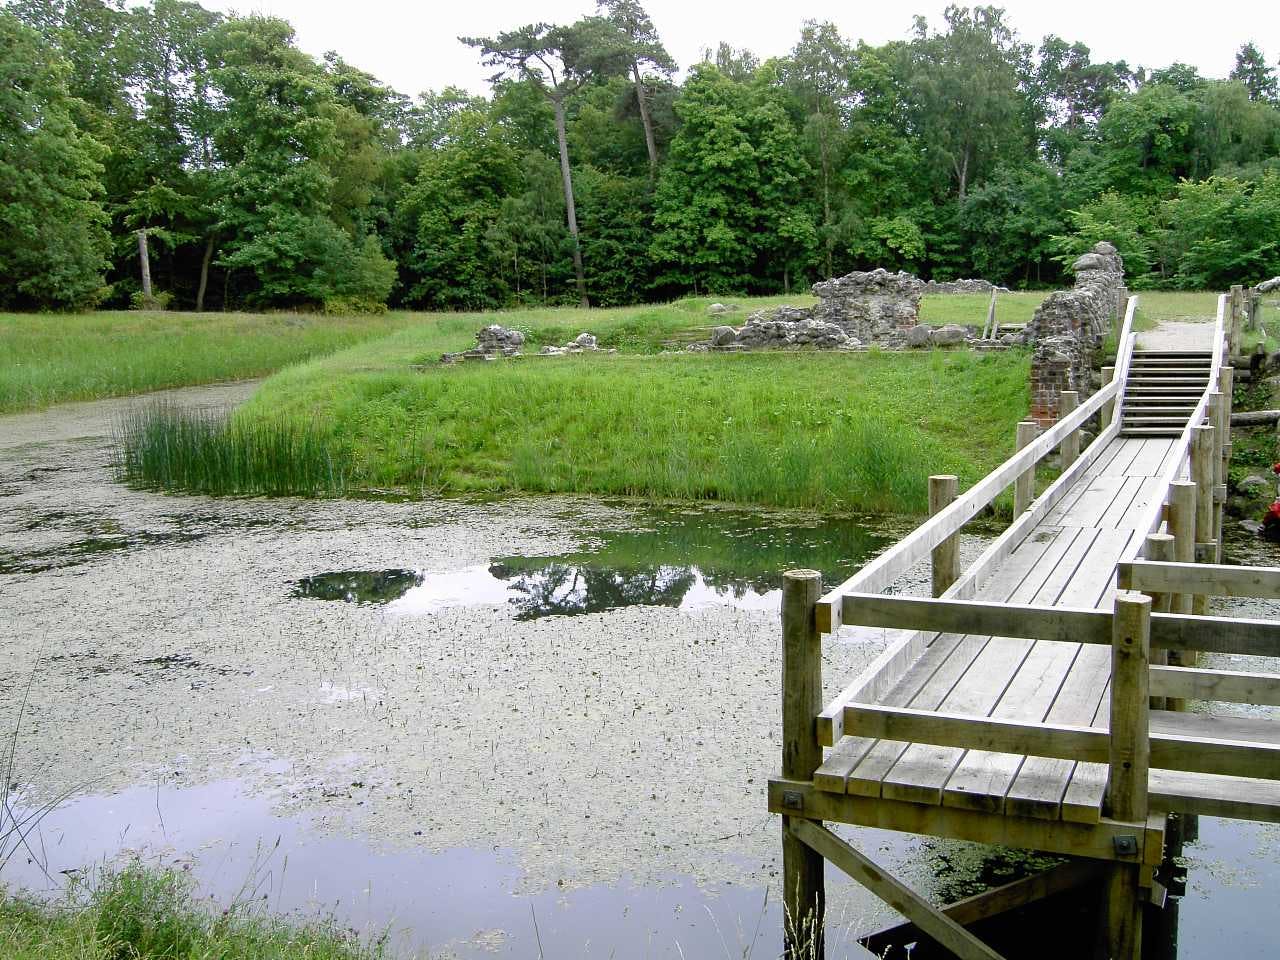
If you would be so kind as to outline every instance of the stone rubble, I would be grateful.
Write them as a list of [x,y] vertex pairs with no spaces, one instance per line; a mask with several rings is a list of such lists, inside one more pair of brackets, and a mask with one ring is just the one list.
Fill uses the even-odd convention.
[[[481,329],[476,335],[476,346],[466,351],[442,354],[441,363],[455,363],[470,360],[492,360],[500,358],[522,357],[521,349],[525,342],[525,336],[520,330],[508,329],[496,324],[491,324]],[[545,345],[540,350],[538,355],[547,356],[588,352],[602,352],[596,337],[588,332],[584,332],[562,346]],[[608,353],[616,353],[611,348]]]
[[[919,304],[927,285],[911,274],[878,269],[864,272],[859,271],[814,284],[812,291],[820,302],[811,307],[782,306],[749,314],[740,328],[722,324],[715,327],[707,341],[688,345],[687,350],[694,352],[797,347],[828,349],[858,349],[871,342],[888,349],[932,346],[979,345],[973,330],[953,325],[936,329],[919,323]],[[987,281],[956,281],[960,284],[986,283],[986,290],[993,289]],[[713,309],[724,305],[714,304],[707,310],[716,316],[725,311]],[[985,343],[985,349],[1001,349],[1001,345]]]
[[928,295],[990,294],[993,290],[1001,292],[1009,292],[1008,288],[994,285],[989,281],[982,279],[959,279],[951,281],[942,281],[932,280],[925,282],[924,294]]

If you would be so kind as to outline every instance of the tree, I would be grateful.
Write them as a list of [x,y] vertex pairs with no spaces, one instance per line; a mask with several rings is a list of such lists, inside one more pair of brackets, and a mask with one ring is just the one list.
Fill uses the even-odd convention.
[[598,8],[607,11],[607,17],[618,29],[625,41],[624,55],[628,58],[649,159],[650,179],[657,178],[658,154],[642,67],[648,65],[668,77],[676,71],[677,65],[663,45],[649,16],[636,0],[598,0]]
[[655,195],[654,238],[649,250],[658,268],[657,284],[660,290],[710,290],[725,292],[786,287],[792,274],[811,264],[816,234],[803,189],[811,172],[775,87],[737,83],[705,63],[694,68],[675,107],[682,124],[671,144]]
[[1268,66],[1263,55],[1251,41],[1240,47],[1236,54],[1234,66],[1228,79],[1241,82],[1248,89],[1249,100],[1275,103],[1280,97],[1280,93],[1275,70]]
[[74,106],[67,85],[69,67],[34,30],[29,29],[7,12],[0,9],[0,277],[0,304],[7,307],[70,308],[91,304],[101,291],[108,247],[107,220],[100,201],[103,147],[80,130],[71,116]]
[[805,112],[804,139],[810,150],[818,176],[821,222],[818,228],[827,276],[834,276],[834,251],[841,232],[836,215],[835,176],[847,144],[848,128],[845,115],[852,96],[849,80],[849,64],[855,57],[833,24],[808,21],[803,25],[801,39],[782,66],[782,76],[803,104]]
[[553,107],[568,227],[573,243],[574,267],[580,306],[589,307],[574,197],[566,128],[566,104],[568,99],[594,77],[618,72],[629,52],[614,23],[593,16],[566,27],[540,23],[527,25],[492,37],[461,37],[463,43],[480,49],[484,65],[499,67],[501,71],[490,80],[495,84],[504,77],[512,77],[527,82],[538,90]]
[[967,7],[949,6],[946,11],[947,32],[930,35],[924,18],[917,18],[914,38],[906,48],[911,60],[911,82],[918,134],[923,145],[950,169],[959,200],[964,201],[970,182],[987,175],[1000,162],[1029,156],[1033,145],[1021,82],[1029,73],[1030,48],[1020,42],[1003,18],[1003,11],[991,6]]

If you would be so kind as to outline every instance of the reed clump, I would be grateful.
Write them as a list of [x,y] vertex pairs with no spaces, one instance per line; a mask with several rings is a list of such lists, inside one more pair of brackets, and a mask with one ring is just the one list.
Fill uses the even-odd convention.
[[139,486],[187,493],[255,495],[342,496],[348,489],[352,479],[350,460],[343,446],[314,421],[277,417],[258,417],[248,421],[230,418],[218,411],[184,410],[169,404],[161,403],[136,408],[122,417],[115,429],[117,479]]

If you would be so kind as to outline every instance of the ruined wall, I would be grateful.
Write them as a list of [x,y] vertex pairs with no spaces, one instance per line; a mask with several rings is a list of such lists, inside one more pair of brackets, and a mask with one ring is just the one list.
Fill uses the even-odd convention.
[[895,274],[880,268],[868,272],[854,271],[842,277],[815,283],[811,289],[820,302],[813,310],[813,319],[837,325],[848,335],[867,343],[890,332],[913,327],[918,323],[920,301],[925,291],[925,284],[913,275],[900,271]]
[[1111,323],[1122,315],[1128,294],[1124,284],[1123,261],[1111,244],[1102,242],[1073,264],[1075,283],[1072,289],[1053,293],[1043,301],[1024,332],[1024,341],[1034,349],[1030,379],[1031,395],[1031,417],[1044,426],[1056,421],[1059,411],[1059,397],[1063,391],[1076,390],[1082,399],[1091,392],[1091,373],[1096,352]]

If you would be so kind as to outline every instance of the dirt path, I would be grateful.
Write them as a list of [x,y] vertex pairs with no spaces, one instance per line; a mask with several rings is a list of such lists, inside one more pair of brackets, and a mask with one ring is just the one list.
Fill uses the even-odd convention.
[[1174,320],[1160,320],[1156,329],[1138,332],[1137,345],[1138,350],[1161,351],[1178,351],[1201,350],[1208,351],[1211,347],[1213,324],[1212,318],[1206,318],[1202,321]]

